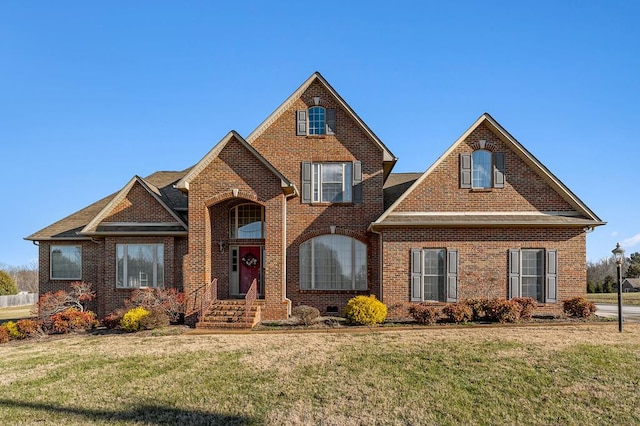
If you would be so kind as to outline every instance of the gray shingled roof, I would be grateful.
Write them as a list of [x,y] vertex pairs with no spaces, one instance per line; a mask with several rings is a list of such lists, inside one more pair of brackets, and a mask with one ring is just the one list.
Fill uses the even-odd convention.
[[422,174],[423,173],[391,173],[388,177],[383,187],[384,199],[384,210],[388,209]]
[[623,283],[623,286],[625,282],[626,282],[634,288],[639,289],[640,289],[640,278],[626,278]]
[[[34,241],[56,239],[89,239],[85,237],[76,234],[80,231],[98,214],[104,209],[107,205],[118,193],[118,191],[64,218],[25,238],[25,239]],[[161,171],[153,173],[144,179],[146,182],[158,188],[166,204],[179,213],[186,211],[188,204],[188,197],[179,190],[174,188],[173,184],[183,177],[191,168],[181,171]]]

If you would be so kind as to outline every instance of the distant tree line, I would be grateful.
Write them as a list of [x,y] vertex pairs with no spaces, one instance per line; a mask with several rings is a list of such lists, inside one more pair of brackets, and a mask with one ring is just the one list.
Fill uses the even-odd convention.
[[[587,293],[606,293],[617,292],[617,266],[613,258],[604,258],[596,262],[587,262]],[[636,278],[640,277],[640,253],[636,252],[627,257],[622,268],[622,281],[626,278]]]
[[18,290],[19,291],[23,291],[31,293],[38,293],[38,284],[39,278],[38,263],[34,261],[27,265],[19,266],[11,266],[0,263],[0,271],[6,272],[13,280]]

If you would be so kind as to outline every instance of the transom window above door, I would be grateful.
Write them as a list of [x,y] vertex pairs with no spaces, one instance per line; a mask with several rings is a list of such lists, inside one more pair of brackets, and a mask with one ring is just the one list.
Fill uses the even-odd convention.
[[260,239],[265,238],[265,228],[264,207],[256,204],[241,204],[230,209],[230,239]]

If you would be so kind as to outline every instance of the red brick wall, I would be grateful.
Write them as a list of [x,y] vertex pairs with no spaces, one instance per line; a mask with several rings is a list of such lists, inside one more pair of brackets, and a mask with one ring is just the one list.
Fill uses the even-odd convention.
[[[586,246],[585,233],[580,229],[493,228],[453,229],[401,229],[385,230],[383,235],[384,245],[383,301],[388,305],[410,301],[410,250],[414,248],[438,248],[457,249],[459,258],[458,283],[459,299],[478,297],[508,297],[508,249],[558,249],[558,302],[571,297],[584,295],[586,279]],[[562,308],[560,303],[546,306],[546,310],[558,311]]]
[[[281,115],[274,120],[267,129],[252,144],[260,153],[301,190],[301,165],[302,161],[323,162],[344,162],[361,161],[363,170],[363,204],[302,204],[300,196],[287,201],[287,294],[293,305],[306,304],[317,307],[324,313],[328,306],[337,306],[340,312],[348,300],[356,294],[379,294],[379,251],[377,235],[366,232],[367,228],[383,211],[382,187],[383,183],[383,153],[377,144],[369,138],[332,97],[319,82],[315,82]],[[317,235],[329,234],[331,225],[336,227],[336,234],[349,235],[367,244],[369,289],[363,292],[302,291],[299,287],[299,261],[298,256],[300,244]],[[335,135],[312,136],[296,136],[296,110],[312,107],[314,96],[320,96],[320,106],[336,109],[336,126]],[[272,219],[267,217],[267,226],[272,226]]]
[[[213,161],[189,183],[189,251],[187,269],[185,276],[185,289],[188,293],[214,278],[219,278],[219,297],[227,297],[229,292],[228,271],[228,259],[229,233],[228,210],[232,205],[242,202],[253,202],[264,206],[267,223],[264,242],[266,254],[264,258],[266,291],[263,318],[268,319],[286,317],[286,306],[283,302],[282,280],[284,276],[283,263],[283,247],[284,219],[283,196],[280,179],[276,176],[246,148],[240,142],[233,138]],[[226,253],[220,256],[218,241],[225,241]],[[234,197],[232,189],[238,189],[238,196]]]
[[[464,211],[483,211],[502,212],[525,211],[574,211],[572,207],[539,176],[484,124],[476,129],[422,181],[421,185],[413,190],[394,211],[398,212],[427,211],[457,212]],[[474,152],[473,144],[483,139],[493,146],[492,151],[505,153],[506,168],[505,175],[505,188],[481,190],[460,189],[460,154]]]
[[162,207],[154,197],[138,183],[136,182],[127,195],[112,211],[102,222],[140,222],[159,223],[176,222],[176,220],[166,209]]

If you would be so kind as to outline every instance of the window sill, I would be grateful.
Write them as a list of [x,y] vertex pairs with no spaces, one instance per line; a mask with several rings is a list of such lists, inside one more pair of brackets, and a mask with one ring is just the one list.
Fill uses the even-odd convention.
[[472,188],[470,191],[470,192],[475,193],[486,193],[493,192],[493,188]]
[[326,135],[307,135],[306,138],[309,139],[325,139],[326,137]]
[[308,204],[316,206],[351,206],[355,204],[356,203],[350,202],[338,202],[334,203],[328,202],[310,202],[312,203],[308,203]]

